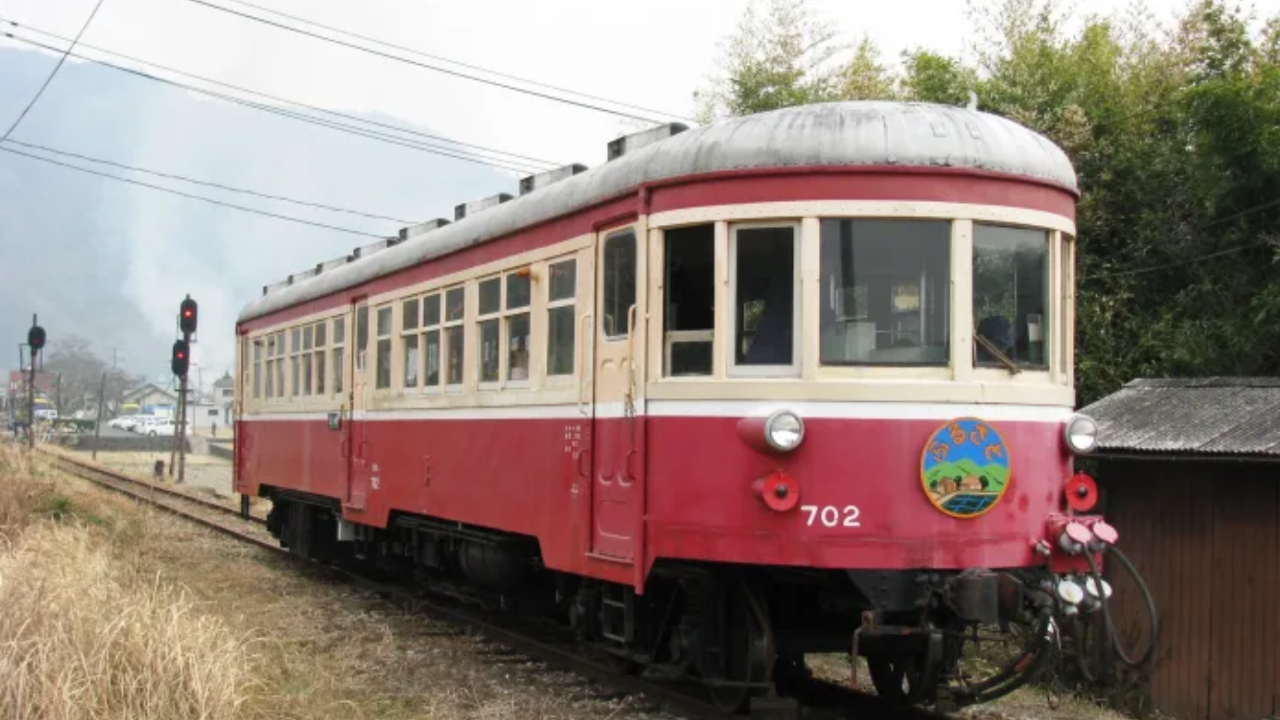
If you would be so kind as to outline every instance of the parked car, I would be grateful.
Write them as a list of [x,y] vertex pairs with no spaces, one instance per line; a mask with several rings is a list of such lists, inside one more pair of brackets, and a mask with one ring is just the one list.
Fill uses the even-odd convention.
[[[145,430],[145,434],[152,437],[171,437],[175,435],[177,427],[177,422],[171,418],[166,418],[149,425]],[[184,423],[184,430],[189,432],[189,423]]]
[[135,415],[123,415],[112,419],[108,423],[108,427],[116,429],[128,430],[131,427],[138,421],[139,416]]

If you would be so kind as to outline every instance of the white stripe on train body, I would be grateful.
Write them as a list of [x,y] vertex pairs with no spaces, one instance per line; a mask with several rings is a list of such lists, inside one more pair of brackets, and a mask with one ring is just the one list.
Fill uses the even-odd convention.
[[[958,417],[978,417],[988,421],[1052,423],[1065,422],[1073,413],[1071,408],[1063,406],[961,403],[893,403],[889,402],[708,400],[680,401],[663,400],[637,404],[636,415],[657,418],[691,417],[726,418],[766,415],[777,410],[788,409],[805,419],[931,420],[942,421]],[[582,419],[588,417],[588,409],[594,410],[590,417],[602,419],[619,418],[625,415],[623,403],[602,403],[593,405],[560,404],[552,405],[519,405],[490,407],[378,410],[364,410],[354,413],[354,420],[367,422],[433,420],[512,420]],[[240,418],[244,422],[325,421],[329,414],[324,412],[250,414]]]

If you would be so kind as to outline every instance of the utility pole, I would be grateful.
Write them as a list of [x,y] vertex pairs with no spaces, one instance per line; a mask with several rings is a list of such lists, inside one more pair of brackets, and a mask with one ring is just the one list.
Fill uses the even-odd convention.
[[92,453],[92,457],[96,462],[96,457],[100,440],[100,434],[103,410],[107,372],[103,371],[98,398],[97,419],[95,425],[95,440]]
[[30,362],[28,388],[28,422],[27,426],[28,444],[28,449],[34,449],[34,407],[36,360],[40,351],[45,346],[46,336],[44,329],[38,325],[37,315],[33,313],[33,322],[28,334],[28,341]]

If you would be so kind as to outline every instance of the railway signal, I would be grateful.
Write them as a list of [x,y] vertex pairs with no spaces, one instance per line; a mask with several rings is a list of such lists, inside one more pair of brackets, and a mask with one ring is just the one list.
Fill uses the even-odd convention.
[[26,429],[29,449],[34,447],[34,413],[36,360],[39,353],[44,347],[47,339],[45,330],[37,322],[38,316],[33,313],[33,322],[27,337],[30,350],[29,355],[30,364],[28,380],[28,398],[27,407],[28,413]]
[[[198,303],[188,295],[180,302],[179,315],[179,328],[183,337],[174,343],[171,360],[171,368],[174,374],[179,380],[179,397],[175,421],[174,448],[178,456],[178,483],[183,483],[185,472],[185,434],[187,411],[187,378],[190,361],[190,348],[191,336],[196,332],[198,321]],[[172,475],[174,465],[171,454],[170,472]]]
[[184,339],[175,341],[172,349],[171,368],[174,375],[184,380],[187,376],[189,365],[189,343]]
[[28,344],[31,350],[33,358],[35,354],[42,350],[46,342],[46,335],[45,331],[41,326],[34,324],[34,317],[33,324],[28,333]]
[[198,305],[188,294],[180,305],[180,328],[184,335],[188,336],[196,332],[198,317]]

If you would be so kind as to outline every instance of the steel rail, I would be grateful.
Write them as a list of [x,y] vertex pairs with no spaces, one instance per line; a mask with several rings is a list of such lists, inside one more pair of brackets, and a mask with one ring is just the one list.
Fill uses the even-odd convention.
[[[118,481],[125,482],[172,497],[196,504],[210,510],[234,516],[243,519],[238,510],[232,507],[171,488],[158,483],[147,482],[119,471],[56,451],[42,448],[38,450],[62,465],[70,465],[90,472],[99,473]],[[251,514],[247,522],[265,526],[265,518]]]

